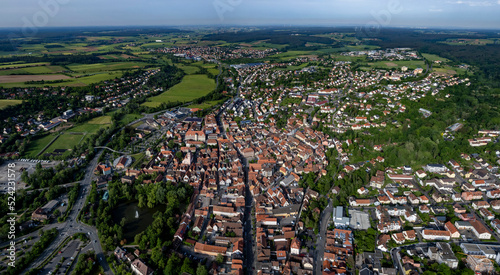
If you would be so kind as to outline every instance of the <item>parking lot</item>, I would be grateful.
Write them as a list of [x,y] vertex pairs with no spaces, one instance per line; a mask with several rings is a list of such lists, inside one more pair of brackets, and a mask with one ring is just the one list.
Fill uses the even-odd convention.
[[[27,170],[28,174],[32,174],[35,170],[37,163],[41,163],[43,168],[53,167],[57,165],[57,161],[40,160],[20,159],[19,160],[7,161],[0,166],[0,192],[6,192],[8,188],[8,181],[16,181],[16,189],[25,189],[26,187],[25,183],[21,181],[21,176],[23,171]],[[9,168],[9,164],[12,166],[13,163],[15,167]],[[9,174],[15,176],[9,178]]]
[[356,210],[350,210],[349,212],[351,216],[350,224],[352,228],[356,229],[357,230],[365,230],[371,227],[368,213]]

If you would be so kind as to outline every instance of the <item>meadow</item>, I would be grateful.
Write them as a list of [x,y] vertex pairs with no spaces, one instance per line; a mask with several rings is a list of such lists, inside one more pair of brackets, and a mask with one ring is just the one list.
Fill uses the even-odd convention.
[[[96,133],[100,128],[109,126],[111,123],[111,116],[99,116],[88,121],[84,123],[79,124],[67,129],[45,150],[41,153],[52,153],[56,149],[71,149],[78,144],[87,137],[92,134]],[[30,144],[26,154],[28,156],[34,157],[41,152],[41,150],[47,146],[53,139],[57,137],[57,133],[53,133],[43,137],[33,140]]]
[[5,108],[9,106],[17,105],[22,103],[22,100],[7,100],[3,99],[1,100],[0,101],[0,110]]
[[152,107],[159,107],[162,103],[173,102],[188,102],[192,100],[206,95],[212,91],[215,87],[215,81],[209,78],[205,75],[186,75],[179,84],[176,85],[159,95],[149,98],[148,101],[142,104],[143,106]]

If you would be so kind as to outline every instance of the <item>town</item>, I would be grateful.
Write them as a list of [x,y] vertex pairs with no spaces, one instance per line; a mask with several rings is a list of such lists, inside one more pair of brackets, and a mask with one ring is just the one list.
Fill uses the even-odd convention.
[[[479,109],[465,93],[477,85],[472,66],[460,64],[407,47],[389,48],[382,50],[354,50],[322,55],[299,54],[287,59],[272,58],[287,53],[277,48],[229,48],[197,45],[147,48],[157,58],[169,58],[171,64],[141,69],[91,87],[91,92],[74,92],[73,88],[53,87],[1,88],[4,99],[31,101],[44,93],[69,98],[72,104],[62,101],[52,113],[35,112],[16,115],[5,120],[0,143],[12,144],[2,150],[3,162],[15,165],[17,191],[22,194],[18,208],[26,211],[16,237],[16,250],[25,253],[24,267],[15,269],[2,262],[0,270],[14,274],[307,274],[491,274],[500,272],[500,157],[498,119],[472,115],[471,109]],[[158,104],[149,100],[169,92],[186,78],[201,75],[216,85],[204,98]],[[53,144],[69,138],[79,139],[72,148],[48,150]],[[46,137],[47,143],[28,157],[29,146]],[[221,62],[254,58],[256,62],[226,64]],[[1,192],[8,194],[7,185],[2,181]],[[22,139],[12,143],[12,135],[19,135]]]

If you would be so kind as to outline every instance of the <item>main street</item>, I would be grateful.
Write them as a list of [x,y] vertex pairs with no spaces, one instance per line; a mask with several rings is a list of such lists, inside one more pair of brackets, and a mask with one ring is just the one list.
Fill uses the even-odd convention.
[[315,269],[313,270],[313,274],[316,275],[322,274],[322,266],[324,254],[326,239],[326,233],[330,217],[332,217],[333,209],[333,203],[331,199],[329,199],[327,207],[322,212],[319,225],[320,230],[319,235],[316,241],[316,248],[314,253],[313,258],[315,265]]

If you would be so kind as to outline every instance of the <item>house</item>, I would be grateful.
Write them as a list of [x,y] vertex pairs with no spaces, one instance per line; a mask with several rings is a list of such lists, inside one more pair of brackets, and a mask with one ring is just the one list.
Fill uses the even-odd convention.
[[473,201],[472,203],[472,207],[476,210],[481,209],[485,209],[490,207],[490,204],[486,201]]
[[449,221],[445,224],[445,229],[450,232],[451,239],[452,238],[460,238],[460,234],[456,227]]
[[299,255],[300,253],[300,240],[298,238],[294,238],[291,243],[290,250],[291,255]]
[[486,257],[481,255],[468,255],[466,261],[467,264],[470,269],[477,273],[490,273],[494,271],[494,266],[492,261]]
[[477,220],[472,220],[468,222],[470,223],[472,227],[472,231],[476,236],[477,238],[482,239],[490,239],[492,235],[491,234],[489,230],[481,222]]
[[426,229],[422,230],[422,237],[426,240],[444,240],[449,241],[451,238],[451,234],[449,231],[435,230]]
[[149,267],[140,259],[136,259],[132,262],[131,266],[133,273],[139,275],[149,275],[153,274],[153,270]]
[[403,244],[406,240],[403,234],[404,233],[393,233],[395,234],[391,234],[393,235],[391,236],[395,243],[396,242],[398,244]]
[[219,246],[204,244],[198,242],[196,244],[195,243],[194,252],[206,255],[212,256],[216,256],[219,254],[225,256],[227,251],[227,247],[223,247]]
[[437,173],[439,174],[444,173],[448,171],[448,169],[445,165],[439,164],[429,164],[425,166],[425,170],[426,170],[431,173]]
[[428,250],[427,256],[432,260],[436,261],[440,264],[444,263],[453,269],[458,267],[459,262],[449,244],[444,242],[438,242],[437,244],[436,242],[436,247],[429,247]]

